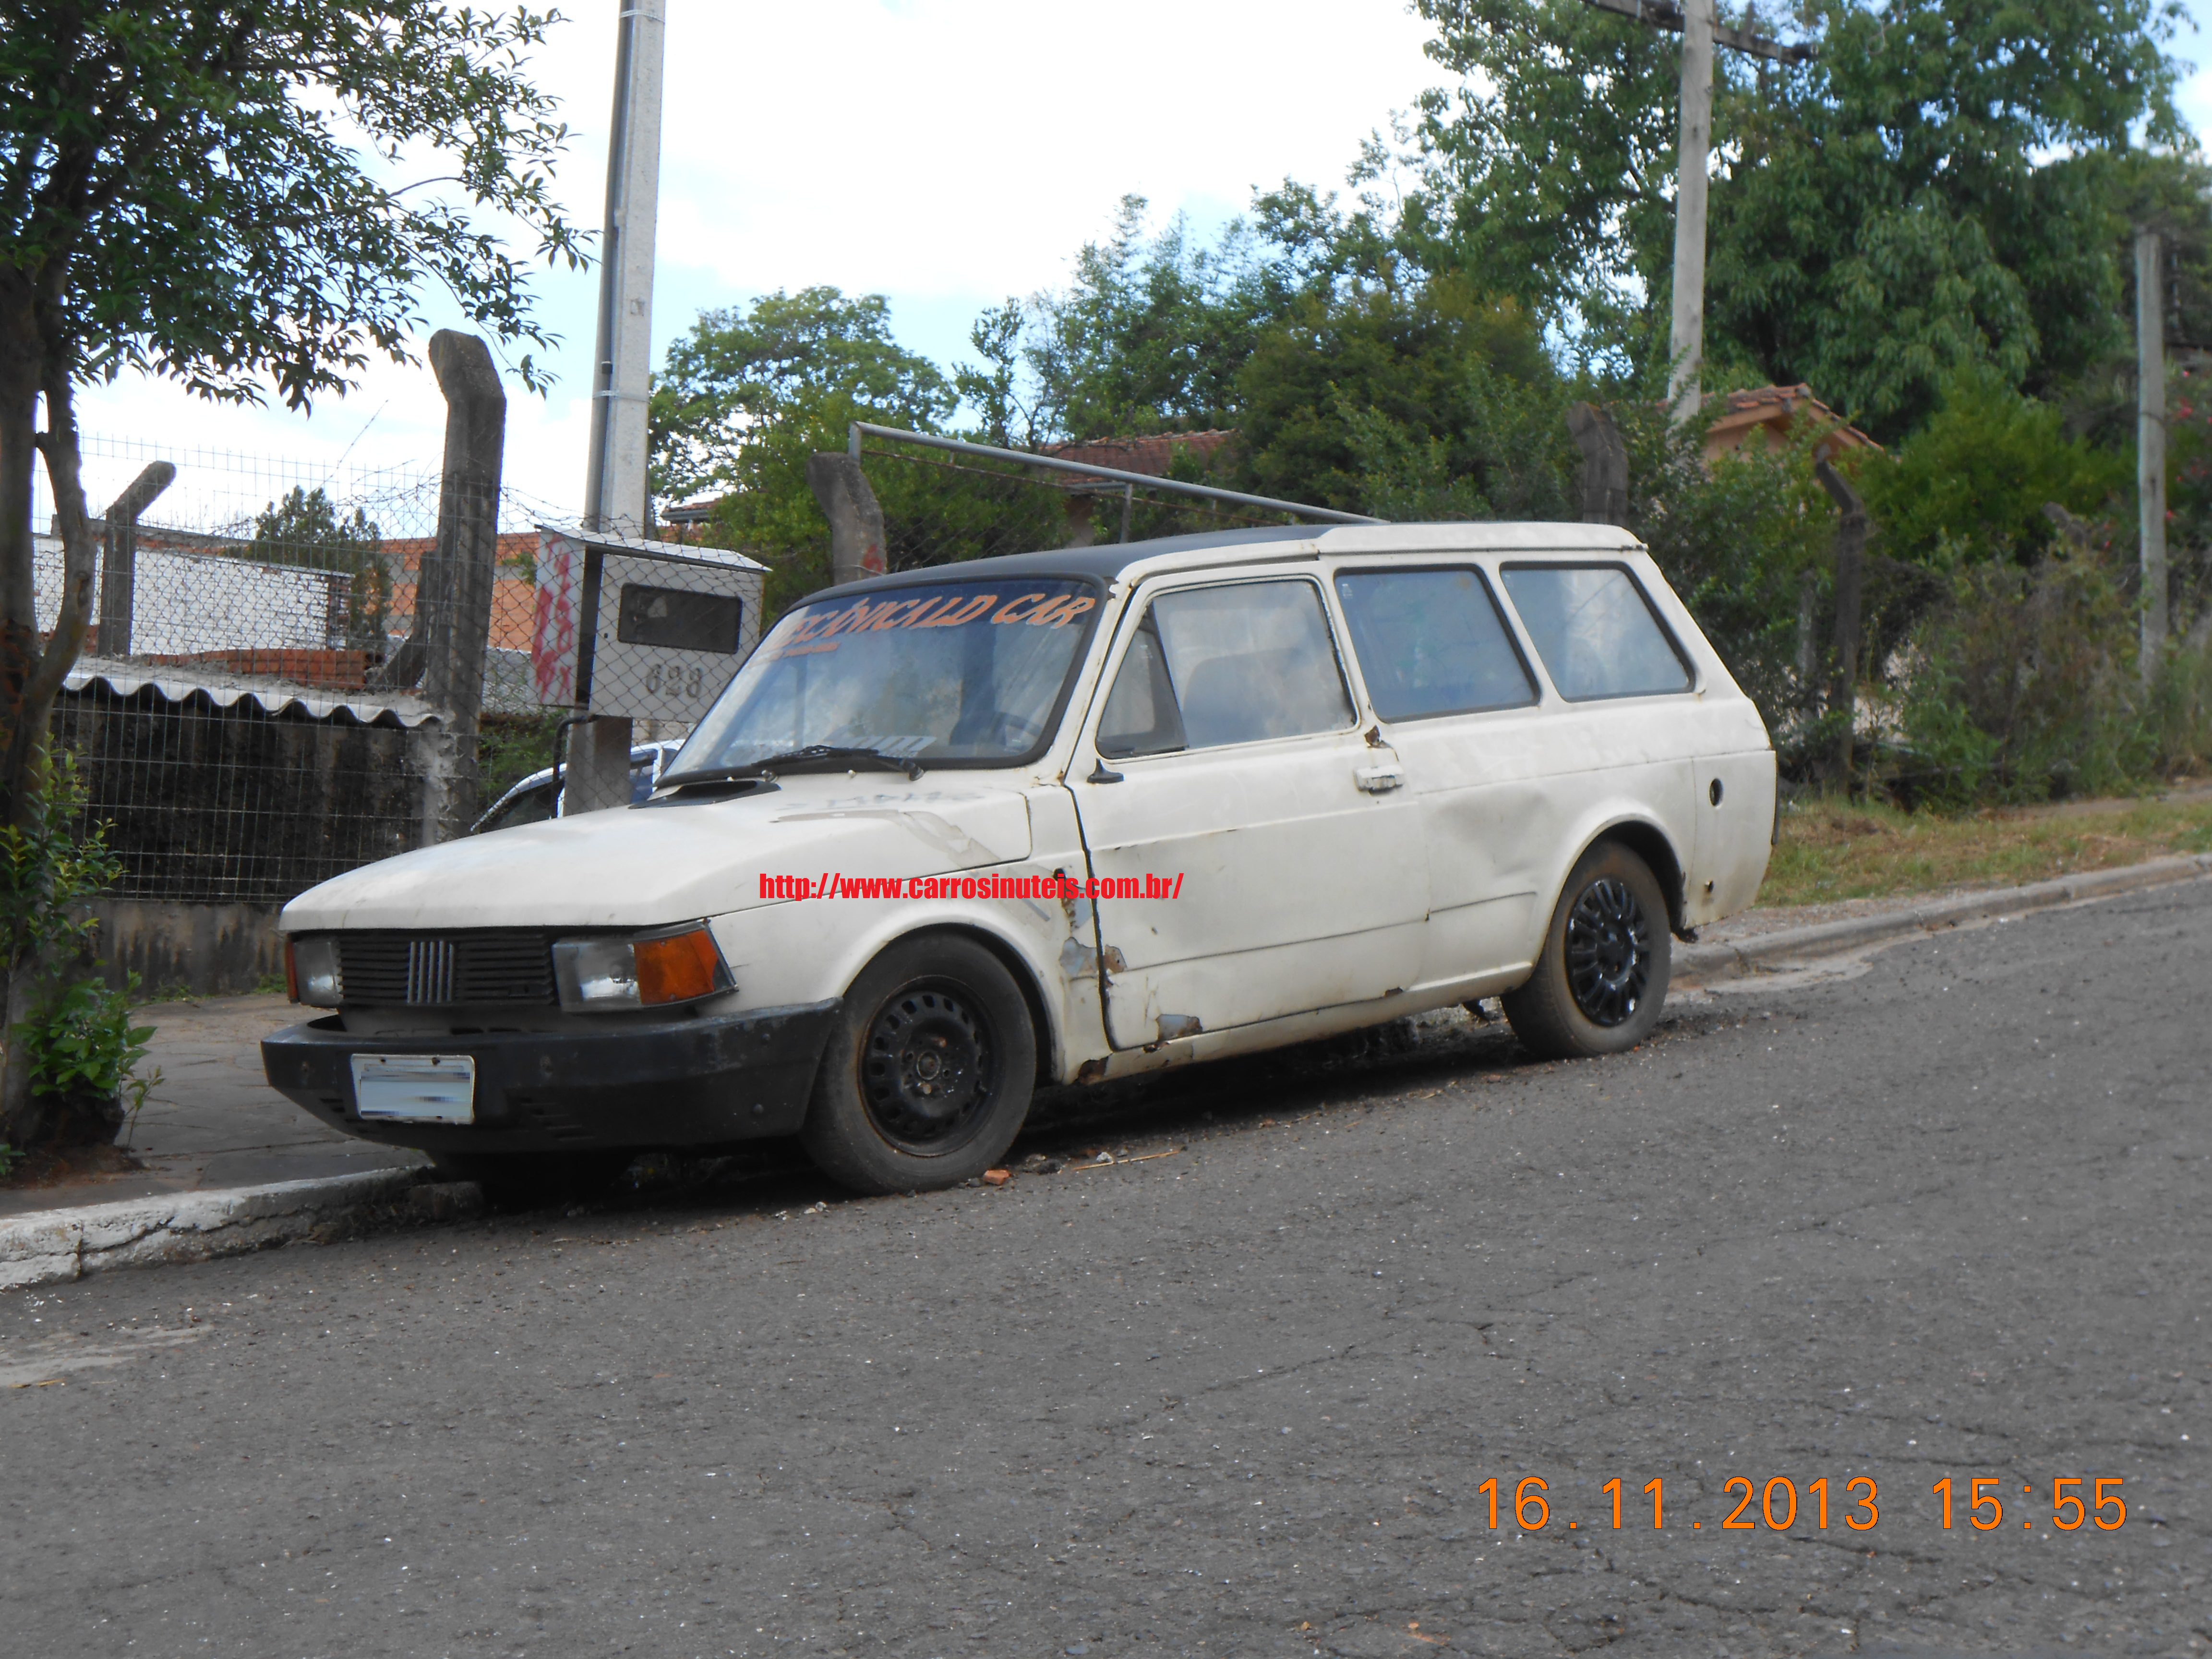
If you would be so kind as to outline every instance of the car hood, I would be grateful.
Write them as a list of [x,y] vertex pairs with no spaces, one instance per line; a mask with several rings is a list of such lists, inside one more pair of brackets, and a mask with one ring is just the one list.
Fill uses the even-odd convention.
[[981,867],[1027,858],[1032,842],[1027,801],[1019,789],[927,779],[910,786],[866,787],[842,775],[785,778],[778,788],[726,800],[690,800],[605,811],[474,836],[368,865],[314,887],[286,905],[279,925],[287,932],[332,928],[454,929],[501,927],[654,927],[781,902],[761,896],[762,876],[922,876]]

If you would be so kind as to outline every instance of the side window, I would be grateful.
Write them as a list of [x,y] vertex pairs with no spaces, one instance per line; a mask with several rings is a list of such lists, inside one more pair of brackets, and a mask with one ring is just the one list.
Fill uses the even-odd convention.
[[1690,670],[1627,570],[1616,566],[1507,566],[1502,574],[1508,594],[1561,696],[1574,701],[1687,691],[1692,684]]
[[514,799],[495,821],[484,826],[484,832],[545,821],[552,817],[555,805],[554,784],[550,781]]
[[1354,650],[1377,715],[1392,721],[1531,705],[1537,700],[1535,688],[1481,575],[1472,568],[1340,572],[1336,589],[1348,623]]
[[1245,582],[1169,593],[1153,600],[1126,654],[1100,720],[1099,750],[1109,758],[1223,745],[1345,729],[1354,720],[1319,592],[1304,580]]
[[1097,749],[1103,757],[1117,758],[1176,751],[1187,746],[1184,732],[1154,616],[1148,611],[1128,647],[1101,717],[1097,736]]

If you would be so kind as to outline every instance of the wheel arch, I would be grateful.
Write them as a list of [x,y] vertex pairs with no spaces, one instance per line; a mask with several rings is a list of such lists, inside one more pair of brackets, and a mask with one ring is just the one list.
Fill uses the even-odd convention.
[[1607,825],[1591,836],[1568,867],[1571,870],[1593,846],[1608,841],[1620,844],[1643,860],[1658,881],[1667,904],[1669,930],[1679,936],[1683,933],[1686,871],[1669,836],[1656,824],[1645,819],[1628,818]]
[[901,945],[937,939],[959,939],[981,946],[998,960],[1015,982],[1030,1019],[1035,1037],[1036,1075],[1034,1086],[1047,1086],[1056,1079],[1062,1036],[1051,1016],[1036,970],[1021,951],[988,928],[957,921],[945,921],[917,927],[881,940],[852,976],[854,981],[886,951]]

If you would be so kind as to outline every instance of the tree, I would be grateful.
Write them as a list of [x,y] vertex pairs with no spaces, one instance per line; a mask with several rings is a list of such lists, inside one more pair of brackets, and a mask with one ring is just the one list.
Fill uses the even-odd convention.
[[345,647],[370,653],[374,660],[381,661],[389,646],[387,626],[392,584],[390,568],[383,556],[381,529],[356,506],[350,519],[341,517],[321,486],[310,492],[297,485],[281,503],[273,503],[256,516],[251,552],[269,562],[301,565],[349,575]]
[[672,343],[653,396],[651,479],[656,497],[678,500],[710,489],[721,493],[715,535],[770,565],[768,604],[772,612],[829,580],[827,526],[806,481],[806,459],[817,450],[845,448],[850,423],[859,419],[921,431],[938,431],[953,413],[957,400],[951,384],[931,361],[899,345],[890,331],[888,301],[880,295],[849,298],[833,287],[812,287],[791,295],[779,290],[744,307],[704,312],[687,335]]
[[[557,15],[520,9],[496,16],[430,0],[0,0],[0,834],[21,848],[50,834],[46,743],[50,713],[90,623],[94,551],[81,477],[76,390],[135,368],[218,402],[258,403],[271,386],[294,408],[352,387],[374,356],[406,362],[423,288],[441,287],[472,323],[505,339],[546,345],[526,286],[531,260],[581,260],[578,239],[550,196],[550,166],[567,139],[549,98],[527,81],[524,61]],[[45,936],[11,921],[0,933],[6,1068],[0,1079],[0,1140],[33,1126],[30,1020],[60,967]],[[62,599],[51,634],[42,639],[35,611],[31,515],[34,455],[44,458],[65,552]],[[34,859],[9,861],[9,917],[37,916],[58,904],[60,866]],[[504,217],[536,246],[514,253],[478,217]],[[440,177],[388,182],[428,157],[445,167]],[[526,353],[516,367],[526,385],[541,380]]]
[[[422,289],[441,287],[471,322],[506,339],[546,345],[526,286],[532,259],[580,261],[579,240],[550,195],[550,166],[567,139],[549,98],[527,81],[524,60],[558,15],[520,9],[501,16],[423,0],[0,0],[0,822],[26,822],[37,793],[48,714],[90,621],[93,547],[80,476],[74,392],[130,369],[172,379],[210,400],[258,403],[270,385],[295,408],[350,388],[374,355],[407,362]],[[62,605],[50,637],[41,640],[34,614],[30,517],[33,453],[45,459],[66,557]],[[477,222],[479,215],[503,216],[536,245],[520,255]],[[449,168],[440,177],[394,185],[392,173],[430,155]],[[517,367],[526,385],[541,380],[527,354]]]
[[[1812,64],[1783,68],[1724,52],[1717,58],[1706,343],[1717,374],[1806,382],[1881,437],[1908,432],[1934,410],[1947,377],[1979,364],[2033,393],[2080,375],[2124,333],[2121,231],[2103,172],[2139,126],[2151,143],[2180,149],[2190,142],[2172,100],[2177,66],[2163,50],[2179,14],[2170,0],[2044,0],[2034,7],[1947,0],[1811,0],[1798,14],[1820,51]],[[1646,372],[1666,352],[1678,47],[1669,37],[1571,0],[1419,0],[1439,33],[1431,55],[1466,79],[1456,94],[1432,94],[1425,105],[1428,210],[1454,250],[1485,285],[1520,293],[1591,352]]]
[[1529,316],[1515,301],[1485,298],[1455,274],[1420,281],[1412,274],[1361,286],[1340,296],[1323,292],[1300,295],[1280,321],[1263,328],[1236,380],[1244,480],[1260,492],[1396,519],[1567,516],[1563,456],[1571,453],[1563,387]]
[[1146,233],[1145,198],[1129,194],[1120,202],[1109,237],[1079,250],[1069,289],[1033,295],[1021,308],[1026,325],[1020,354],[1035,391],[1028,422],[1030,441],[1092,438],[1218,428],[1232,420],[1234,377],[1252,349],[1254,331],[1271,309],[1254,239],[1243,223],[1233,222],[1212,247],[1193,237],[1180,216],[1155,235]]
[[932,431],[953,411],[952,388],[933,362],[899,345],[890,331],[888,301],[881,295],[848,298],[835,287],[817,286],[788,295],[780,289],[742,308],[703,311],[688,335],[672,343],[652,399],[652,484],[656,497],[678,501],[708,488],[761,489],[769,473],[795,461],[803,495],[805,454],[817,449],[844,447],[849,422],[859,419]]

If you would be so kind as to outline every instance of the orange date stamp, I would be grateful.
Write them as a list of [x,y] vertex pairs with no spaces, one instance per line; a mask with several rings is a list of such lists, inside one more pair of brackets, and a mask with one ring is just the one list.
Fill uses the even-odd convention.
[[[1802,1526],[1826,1531],[1832,1525],[1831,1481],[1826,1477],[1812,1480],[1802,1489],[1790,1477],[1778,1475],[1760,1483],[1743,1475],[1729,1478],[1723,1490],[1734,1504],[1717,1522],[1717,1529],[1790,1531]],[[2021,1498],[2012,1500],[2021,1527],[2033,1531],[2039,1522],[2062,1532],[2120,1529],[2128,1517],[2121,1477],[2059,1477],[2049,1481],[2039,1502],[2036,1486],[2023,1482]],[[1925,1511],[1948,1530],[1959,1522],[1976,1531],[1993,1532],[2007,1524],[2006,1478],[1946,1476],[1928,1490],[1937,1506]],[[1541,1476],[1523,1476],[1506,1495],[1495,1477],[1476,1488],[1487,1500],[1488,1527],[1498,1530],[1503,1515],[1524,1532],[1538,1532],[1554,1523],[1552,1488]],[[1833,1519],[1851,1532],[1870,1531],[1884,1519],[1880,1487],[1873,1478],[1858,1475],[1834,1490]],[[1644,1506],[1617,1476],[1601,1489],[1610,1503],[1591,1526],[1641,1526]],[[1650,1528],[1664,1531],[1671,1526],[1663,1476],[1647,1482],[1639,1492],[1649,1502]],[[1702,1530],[1704,1519],[1692,1517],[1687,1529]],[[1571,1518],[1566,1529],[1580,1530],[1583,1522]]]

